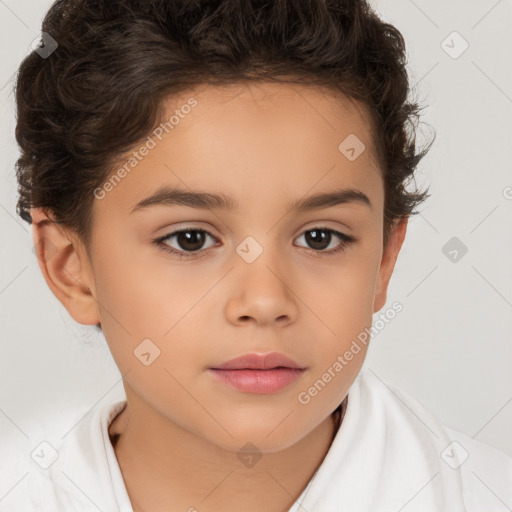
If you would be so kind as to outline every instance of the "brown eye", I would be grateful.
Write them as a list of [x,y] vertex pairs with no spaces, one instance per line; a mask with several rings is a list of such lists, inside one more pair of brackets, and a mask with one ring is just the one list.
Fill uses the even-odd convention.
[[196,251],[201,249],[204,243],[205,235],[203,231],[195,230],[190,230],[188,231],[181,231],[174,235],[177,243],[180,247],[182,249],[186,251]]
[[[303,237],[310,248],[317,252],[329,254],[332,254],[344,249],[356,239],[333,229],[320,227],[315,227],[304,232],[299,238]],[[326,250],[333,242],[335,249]],[[338,243],[336,245],[336,239],[338,239]]]
[[[203,248],[205,240],[209,237],[216,241],[217,239],[207,231],[201,229],[185,228],[168,234],[154,240],[154,243],[159,246],[162,250],[185,257],[192,257],[195,253],[199,253],[206,249]],[[172,246],[167,242],[174,241],[177,246]]]

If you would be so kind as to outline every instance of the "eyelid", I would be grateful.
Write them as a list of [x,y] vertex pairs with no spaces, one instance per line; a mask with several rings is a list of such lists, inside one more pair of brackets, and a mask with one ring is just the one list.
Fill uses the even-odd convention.
[[[324,220],[320,219],[320,220],[311,221],[311,223],[306,224],[306,227],[302,227],[296,236],[298,236],[306,231],[317,229],[322,229],[340,232],[345,236],[354,238],[349,233],[355,231],[350,226],[346,224],[339,221],[331,220]],[[335,226],[331,225],[335,223]]]

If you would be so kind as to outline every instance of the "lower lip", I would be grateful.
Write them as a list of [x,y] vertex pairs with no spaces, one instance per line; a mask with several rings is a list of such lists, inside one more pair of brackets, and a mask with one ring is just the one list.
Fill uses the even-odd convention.
[[286,387],[299,378],[304,371],[303,369],[283,368],[276,368],[268,370],[255,370],[247,369],[231,370],[209,369],[210,372],[226,384],[244,392],[264,394],[276,393]]

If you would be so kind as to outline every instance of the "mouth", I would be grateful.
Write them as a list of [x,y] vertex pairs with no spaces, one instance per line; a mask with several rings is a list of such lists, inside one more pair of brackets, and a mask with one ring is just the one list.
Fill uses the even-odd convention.
[[273,353],[266,354],[248,353],[212,367],[213,369],[224,370],[242,370],[246,369],[257,370],[268,370],[280,368],[299,369],[306,369],[304,367],[289,357],[277,352],[271,352]]
[[225,384],[240,391],[244,392],[260,394],[266,394],[275,393],[287,387],[299,378],[306,369],[302,369],[283,367],[276,368],[268,369],[264,370],[260,369],[236,369],[232,370],[212,369],[208,369],[211,374]]
[[243,392],[262,394],[276,393],[293,383],[304,373],[307,368],[302,366],[290,358],[282,354],[274,352],[266,355],[254,354],[246,354],[216,366],[208,369],[209,373],[224,384]]

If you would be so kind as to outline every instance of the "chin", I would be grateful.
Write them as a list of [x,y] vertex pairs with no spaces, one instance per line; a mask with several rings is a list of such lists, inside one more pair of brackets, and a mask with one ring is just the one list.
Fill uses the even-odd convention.
[[[297,431],[296,424],[294,430],[290,428],[291,424],[281,416],[273,421],[257,427],[250,423],[233,425],[226,422],[221,423],[229,433],[220,427],[216,431],[213,438],[210,430],[205,437],[210,442],[224,449],[237,452],[243,447],[250,443],[255,446],[258,451],[262,453],[270,453],[282,451],[294,445],[307,435],[308,431],[301,432]],[[288,423],[288,428],[284,425]],[[250,450],[252,448],[248,447],[246,449]]]

